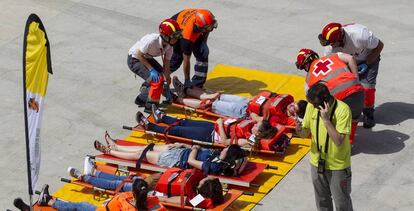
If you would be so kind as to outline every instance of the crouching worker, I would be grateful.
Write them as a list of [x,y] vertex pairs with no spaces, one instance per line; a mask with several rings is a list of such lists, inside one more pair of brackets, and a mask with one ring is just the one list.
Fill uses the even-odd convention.
[[[214,91],[195,87],[186,89],[175,75],[173,78],[173,85],[178,96],[175,100],[179,103],[190,107],[210,110],[214,113],[225,116],[240,118],[250,115],[254,113],[269,120],[274,127],[278,124],[285,125],[289,125],[293,126],[295,123],[294,117],[297,116],[303,118],[307,103],[306,101],[302,100],[295,102],[293,96],[286,94],[278,94],[268,91],[264,91],[255,96],[250,98],[227,94],[221,94]],[[187,95],[190,98],[186,98]]]
[[169,125],[169,126],[160,125],[149,122],[145,116],[140,112],[137,113],[137,121],[139,126],[147,130],[162,134],[166,134],[209,143],[215,143],[222,144],[226,146],[233,144],[237,144],[244,148],[250,148],[257,140],[264,139],[270,139],[275,136],[279,129],[270,125],[269,121],[263,119],[263,118],[253,114],[250,119],[234,118],[219,118],[215,123],[201,120],[180,119],[166,115],[166,114],[158,109],[154,106],[152,110],[154,118],[157,123],[163,123]]
[[69,202],[54,198],[50,195],[48,190],[49,186],[46,184],[43,188],[39,197],[38,204],[41,206],[50,206],[60,211],[64,211],[68,210],[75,211],[104,211],[108,210],[115,211],[123,211],[136,210],[140,211],[149,210],[167,210],[163,206],[159,204],[158,197],[154,196],[148,196],[148,185],[145,181],[141,179],[137,179],[132,183],[131,188],[132,192],[127,192],[121,193],[115,196],[108,202],[104,205],[98,207],[92,204],[85,202]]
[[210,149],[204,149],[197,145],[190,146],[190,145],[179,143],[160,145],[156,145],[152,144],[140,146],[126,146],[118,145],[114,142],[113,142],[106,146],[95,140],[94,145],[95,149],[105,154],[108,154],[122,159],[133,160],[137,160],[138,167],[143,159],[149,163],[163,167],[177,167],[183,169],[195,168],[202,170],[206,174],[212,174],[228,176],[237,176],[241,174],[247,165],[247,153],[237,145],[234,144],[219,151],[214,151]]
[[[130,48],[127,62],[128,66],[132,72],[145,80],[140,89],[141,93],[136,98],[135,103],[139,106],[145,107],[148,112],[151,110],[151,104],[158,104],[162,93],[163,93],[167,101],[172,101],[169,86],[171,81],[170,76],[170,61],[173,51],[172,45],[174,45],[181,36],[181,30],[177,22],[171,19],[165,19],[159,26],[159,33],[148,34],[143,37]],[[161,56],[163,64],[162,66],[153,58]],[[163,82],[165,78],[166,83]]]
[[[147,193],[150,195],[157,195],[160,201],[177,204],[181,204],[181,195],[185,195],[187,197],[183,201],[187,202],[195,197],[197,193],[202,195],[205,200],[199,204],[194,206],[201,208],[210,209],[218,205],[223,203],[223,189],[219,180],[215,178],[205,176],[202,171],[195,169],[182,170],[178,168],[170,168],[162,174],[158,173],[153,174],[143,179],[148,183],[149,189],[154,190]],[[136,180],[141,179],[135,175],[131,180],[124,176],[119,176],[102,172],[94,168],[93,162],[88,162],[88,166],[84,166],[84,174],[72,167],[68,167],[68,171],[71,176],[81,181],[92,184],[93,186],[109,190],[115,190],[120,184],[123,187],[119,189],[122,192],[132,191],[133,183]],[[185,182],[183,191],[181,188],[181,183]],[[91,161],[89,157],[85,158]]]

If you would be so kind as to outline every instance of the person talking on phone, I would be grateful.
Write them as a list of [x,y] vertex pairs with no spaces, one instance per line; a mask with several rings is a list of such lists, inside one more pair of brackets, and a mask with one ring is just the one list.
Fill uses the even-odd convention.
[[317,83],[310,87],[306,96],[308,103],[302,124],[298,121],[295,128],[301,137],[309,137],[311,134],[311,152],[310,157],[311,173],[315,195],[316,204],[318,210],[333,210],[333,199],[336,210],[345,211],[353,210],[352,205],[352,201],[350,196],[351,190],[351,148],[349,140],[352,119],[351,110],[347,104],[331,95],[328,87],[321,83]]

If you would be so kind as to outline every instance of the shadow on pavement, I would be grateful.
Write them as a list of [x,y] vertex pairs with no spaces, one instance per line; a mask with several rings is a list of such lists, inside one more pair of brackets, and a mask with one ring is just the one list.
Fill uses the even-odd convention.
[[387,102],[376,107],[375,115],[376,121],[379,124],[390,125],[396,125],[406,120],[410,119],[414,119],[414,104],[407,103],[401,102]]
[[236,77],[220,77],[216,78],[210,79],[205,84],[206,87],[219,92],[227,94],[234,94],[234,95],[242,93],[248,93],[252,95],[252,96],[257,94],[262,91],[261,89],[266,87],[268,86],[264,83],[260,81],[256,80],[247,80],[242,78]]
[[396,131],[387,129],[379,131],[373,131],[360,127],[357,130],[356,137],[354,145],[352,149],[352,156],[360,153],[371,154],[388,154],[398,152],[402,150],[405,146],[404,140],[409,139],[409,135]]

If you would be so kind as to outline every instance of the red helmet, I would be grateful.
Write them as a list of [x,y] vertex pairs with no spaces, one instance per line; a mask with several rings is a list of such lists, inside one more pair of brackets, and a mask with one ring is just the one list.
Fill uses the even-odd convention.
[[340,23],[336,23],[332,22],[333,23],[328,23],[328,24],[324,26],[322,32],[318,37],[322,46],[325,46],[342,40],[343,35],[343,31],[342,26]]
[[160,25],[159,26],[159,33],[171,39],[172,38],[178,39],[181,38],[182,34],[181,35],[182,30],[181,30],[179,25],[175,20],[171,19],[167,19],[163,21],[162,21]]
[[314,60],[319,58],[319,56],[317,53],[310,49],[305,49],[305,48],[300,50],[297,56],[296,67],[301,70],[305,70],[305,65],[314,61]]
[[196,31],[203,32],[209,32],[213,30],[215,28],[217,28],[217,22],[213,14],[208,10],[198,10],[195,17],[195,25]]

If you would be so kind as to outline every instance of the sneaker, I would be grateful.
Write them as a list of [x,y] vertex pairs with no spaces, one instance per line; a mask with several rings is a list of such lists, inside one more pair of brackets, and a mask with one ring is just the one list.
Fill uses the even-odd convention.
[[86,156],[84,160],[84,168],[83,173],[84,175],[88,175],[92,176],[95,168],[95,166],[94,162],[92,158],[88,156]]
[[39,205],[43,206],[47,206],[49,201],[52,199],[52,198],[49,193],[49,185],[47,184],[46,183],[43,187],[41,192],[39,196],[38,203]]
[[100,141],[95,140],[94,145],[95,149],[105,154],[109,154],[110,153],[110,149],[106,146],[99,142]]
[[79,180],[81,179],[82,175],[82,173],[77,169],[73,167],[68,167],[67,171],[71,177],[75,178]]
[[146,129],[148,128],[149,121],[147,119],[139,110],[136,115],[136,120],[139,125]]
[[157,123],[161,122],[162,119],[165,115],[165,113],[158,109],[157,106],[156,107],[153,103],[152,108],[152,114],[154,118],[154,119]]
[[179,80],[177,76],[174,76],[173,79],[173,84],[175,91],[177,94],[179,98],[183,98],[185,97],[185,93],[184,86]]

